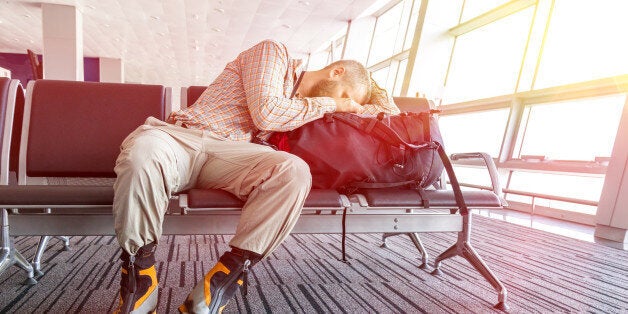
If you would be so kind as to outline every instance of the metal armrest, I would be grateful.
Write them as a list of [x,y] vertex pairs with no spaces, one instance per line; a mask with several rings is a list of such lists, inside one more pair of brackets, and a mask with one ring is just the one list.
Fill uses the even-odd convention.
[[489,173],[490,178],[492,186],[492,190],[500,199],[503,206],[507,206],[507,202],[503,196],[503,193],[498,174],[496,166],[492,158],[489,154],[482,152],[471,152],[469,153],[457,153],[451,154],[450,159],[456,161],[454,160],[467,159],[482,159]]

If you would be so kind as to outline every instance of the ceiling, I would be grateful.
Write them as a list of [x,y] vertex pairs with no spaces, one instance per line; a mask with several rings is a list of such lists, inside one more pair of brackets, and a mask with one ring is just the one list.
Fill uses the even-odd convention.
[[331,37],[346,27],[347,21],[355,18],[382,2],[374,0],[147,0],[58,0],[43,1],[22,0],[0,0],[0,52],[23,53],[28,49],[43,55],[41,2],[76,6],[83,15],[83,26],[84,56],[91,57],[121,58],[124,64],[125,82],[131,82],[171,86],[206,85],[241,51],[264,39],[271,38],[285,43],[294,57],[302,57],[317,50]]

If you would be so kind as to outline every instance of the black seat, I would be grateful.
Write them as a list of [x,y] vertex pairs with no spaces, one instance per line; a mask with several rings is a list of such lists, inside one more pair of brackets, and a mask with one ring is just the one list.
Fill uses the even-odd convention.
[[[402,189],[365,189],[358,192],[364,195],[368,203],[369,207],[401,207],[424,208],[430,208],[434,207],[441,208],[457,208],[458,204],[456,202],[453,190],[427,190],[420,192],[418,190]],[[497,208],[501,207],[501,202],[498,196],[491,191],[479,191],[473,190],[471,191],[463,191],[463,197],[466,205],[471,208],[486,207],[492,207]]]
[[[199,208],[204,209],[240,209],[245,203],[232,194],[221,190],[211,189],[193,189],[187,192],[187,200],[189,209]],[[337,209],[343,207],[341,196],[336,190],[319,190],[315,189],[311,191],[306,199],[304,207],[306,208],[333,208]]]

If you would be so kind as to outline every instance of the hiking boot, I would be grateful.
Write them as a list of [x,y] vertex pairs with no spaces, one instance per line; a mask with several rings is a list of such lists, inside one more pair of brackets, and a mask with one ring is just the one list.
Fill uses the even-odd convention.
[[131,256],[127,253],[123,251],[121,255],[121,260],[123,261],[122,270],[120,294],[120,302],[118,308],[113,312],[117,314],[120,313],[155,313],[158,300],[158,284],[155,266],[154,250],[155,244],[150,244],[141,248],[135,256]]
[[261,255],[255,253],[234,248],[231,252],[227,252],[222,255],[216,265],[205,275],[203,280],[198,283],[187,297],[185,301],[179,308],[180,313],[221,313],[224,308],[240,288],[244,286],[244,293],[246,294],[247,275],[250,267],[261,259]]

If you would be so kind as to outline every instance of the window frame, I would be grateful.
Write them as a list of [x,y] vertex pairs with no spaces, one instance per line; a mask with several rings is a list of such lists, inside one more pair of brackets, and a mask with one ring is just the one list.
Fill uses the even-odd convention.
[[[396,70],[393,74],[393,78],[391,93],[395,90],[400,90],[399,96],[406,96],[411,75],[410,71],[414,66],[414,61],[416,57],[416,53],[428,0],[393,0],[373,15],[376,19],[371,36],[371,41],[369,44],[369,53],[366,63],[368,72],[374,72],[383,68],[396,65]],[[368,66],[374,39],[375,31],[380,17],[388,12],[397,5],[404,5],[403,1],[411,1],[412,3],[408,6],[410,11],[407,15],[407,21],[405,29],[401,35],[399,30],[397,36],[403,41],[400,45],[401,51],[372,65]],[[399,80],[398,73],[403,70],[398,66],[405,60],[408,60],[406,67],[403,71],[405,74],[402,80]],[[411,25],[412,17],[416,8],[418,16],[415,25]],[[415,28],[414,34],[412,38],[408,38],[408,33],[411,27]],[[387,82],[377,82],[383,86],[387,86],[391,77],[391,73],[389,73]],[[406,45],[406,40],[411,40],[411,46],[407,49],[403,49]]]

